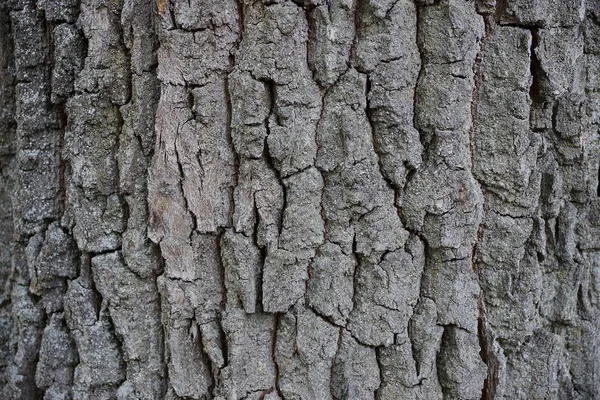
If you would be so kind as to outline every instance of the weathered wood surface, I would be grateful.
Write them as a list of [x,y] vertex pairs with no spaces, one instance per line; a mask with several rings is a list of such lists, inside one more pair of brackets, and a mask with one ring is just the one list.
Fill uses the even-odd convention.
[[600,191],[599,187],[600,71],[600,0],[264,0],[0,0],[0,399],[304,399],[600,399]]

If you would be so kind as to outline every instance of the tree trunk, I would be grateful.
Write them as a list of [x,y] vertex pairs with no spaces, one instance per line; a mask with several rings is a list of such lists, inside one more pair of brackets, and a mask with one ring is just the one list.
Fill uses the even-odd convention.
[[599,186],[600,74],[600,0],[262,0],[0,0],[0,399],[304,399],[600,399],[600,190]]

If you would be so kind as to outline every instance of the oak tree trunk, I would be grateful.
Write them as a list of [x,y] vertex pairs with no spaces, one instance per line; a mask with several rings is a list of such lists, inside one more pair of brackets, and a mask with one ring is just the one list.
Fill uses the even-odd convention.
[[124,399],[304,399],[600,399],[600,192],[598,179],[600,112],[600,0],[0,0],[0,399]]

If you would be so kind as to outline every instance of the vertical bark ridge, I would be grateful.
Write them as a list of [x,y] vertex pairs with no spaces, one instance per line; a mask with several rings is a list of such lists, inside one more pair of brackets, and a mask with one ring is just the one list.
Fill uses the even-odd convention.
[[0,253],[0,338],[0,397],[10,399],[390,399],[595,398],[598,394],[597,310],[599,123],[600,18],[596,1],[448,0],[187,0],[49,1],[0,1],[0,204]]

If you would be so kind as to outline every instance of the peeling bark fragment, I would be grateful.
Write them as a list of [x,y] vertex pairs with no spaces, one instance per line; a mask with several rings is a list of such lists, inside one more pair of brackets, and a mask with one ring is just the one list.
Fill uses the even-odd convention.
[[366,114],[366,77],[351,68],[325,97],[323,116],[317,132],[317,139],[320,145],[316,165],[323,172],[326,184],[323,195],[323,214],[326,224],[326,240],[340,244],[345,254],[350,254],[355,241],[355,251],[367,257],[371,257],[373,263],[387,251],[392,251],[402,247],[408,235],[404,230],[394,205],[394,191],[387,184],[380,172],[370,127]]
[[355,35],[354,14],[358,2],[354,0],[332,0],[325,4],[321,4],[308,11],[309,36],[308,41],[308,64],[316,81],[323,87],[331,86],[347,70],[352,46]]
[[156,77],[153,73],[145,72],[138,76],[134,76],[132,83],[132,101],[121,108],[124,121],[119,139],[119,152],[118,156],[119,172],[119,190],[125,194],[127,215],[126,228],[122,235],[122,253],[128,269],[145,279],[150,278],[160,270],[162,261],[158,253],[156,245],[150,242],[148,235],[148,229],[149,213],[147,201],[148,193],[147,170],[150,164],[150,156],[154,139],[154,126],[155,106],[158,101],[158,87]]
[[[243,37],[236,55],[236,64],[240,70],[247,71],[257,80],[270,80],[279,85],[285,85],[302,78],[305,82],[312,77],[306,61],[306,42],[308,38],[308,26],[304,10],[299,7],[291,1],[268,3],[263,2],[254,4],[243,4]],[[302,94],[303,90],[295,92],[296,97]]]
[[91,267],[96,287],[108,304],[108,308],[114,328],[120,339],[123,359],[126,365],[126,372],[127,380],[120,385],[119,392],[119,397],[123,397],[127,393],[136,393],[142,397],[150,399],[159,399],[164,390],[163,383],[163,338],[159,315],[159,295],[155,285],[150,279],[142,279],[127,269],[122,256],[119,251],[96,256],[91,259]]
[[74,376],[73,397],[82,399],[115,398],[119,384],[125,379],[125,366],[123,362],[120,346],[115,336],[106,302],[97,303],[97,296],[91,288],[85,285],[83,278],[71,282],[65,296],[65,315],[68,327],[73,334],[79,357],[79,364],[75,367]]
[[494,196],[490,198],[495,209],[504,214],[519,216],[525,214],[536,205],[534,194],[539,184],[539,177],[535,173],[536,154],[540,145],[540,137],[529,132],[529,107],[528,92],[532,81],[529,66],[531,35],[529,31],[523,29],[510,27],[498,27],[489,39],[482,67],[484,84],[478,94],[477,123],[474,135],[474,171],[479,180],[485,183],[487,188]]
[[14,315],[12,323],[12,330],[14,337],[11,341],[17,353],[8,366],[9,382],[7,393],[14,398],[25,397],[35,398],[40,392],[35,383],[36,360],[42,338],[44,315],[41,305],[34,302],[26,287],[19,284],[13,284],[11,291],[11,304]]
[[[213,75],[226,72],[229,67],[229,57],[238,39],[239,23],[236,2],[229,0],[218,4],[205,0],[199,0],[192,3],[175,2],[174,20],[168,20],[171,14],[167,13],[162,16],[162,25],[163,29],[159,29],[158,35],[161,46],[157,53],[158,59],[157,75],[160,80],[166,85],[196,85],[201,86],[213,81]],[[178,27],[182,29],[172,29]]]
[[572,324],[576,314],[577,304],[580,300],[578,295],[580,288],[581,276],[585,265],[576,249],[576,238],[574,222],[577,218],[577,209],[572,203],[568,203],[562,208],[557,220],[556,233],[556,249],[553,255],[556,259],[557,263],[553,265],[543,264],[544,277],[540,301],[540,313],[550,320],[559,323]]
[[193,106],[191,110],[194,119],[187,120],[178,127],[175,139],[175,149],[177,160],[183,174],[181,183],[187,207],[194,217],[196,222],[196,230],[200,232],[216,232],[217,228],[227,226],[230,214],[230,200],[232,188],[234,184],[233,155],[228,151],[226,90],[224,81],[219,81],[197,88],[192,89],[189,95],[193,96]]
[[120,116],[117,107],[111,105],[108,100],[97,94],[85,94],[72,97],[67,104],[68,113],[79,118],[70,118],[65,135],[65,157],[69,164],[72,174],[67,191],[70,201],[69,213],[72,217],[74,237],[80,249],[93,252],[99,252],[117,249],[120,245],[120,234],[124,228],[122,201],[116,193],[118,182],[118,169],[115,152],[120,126]]
[[537,2],[533,0],[506,0],[500,7],[500,24],[528,26],[541,26],[545,27],[564,26],[571,26],[579,24],[584,17],[586,1],[582,0],[552,0],[541,2]]
[[279,246],[284,249],[295,253],[298,258],[303,259],[313,258],[315,247],[323,242],[323,221],[320,214],[320,207],[321,195],[324,183],[321,174],[314,168],[310,168],[304,171],[284,179],[286,198],[286,206],[283,213],[282,227],[279,239]]
[[[155,157],[155,162],[171,163],[169,167],[179,176],[180,187],[173,185],[170,174],[162,177],[163,183],[150,183],[150,190],[156,190],[153,185],[165,185],[174,186],[173,190],[178,191],[186,214],[190,213],[195,229],[201,232],[215,232],[218,227],[226,225],[230,211],[229,200],[233,176],[232,168],[233,164],[231,155],[224,151],[215,150],[224,146],[227,142],[225,129],[216,127],[217,132],[213,123],[226,120],[224,85],[219,83],[193,91],[190,95],[183,87],[168,87],[164,92],[171,93],[172,97],[165,93],[162,98],[166,102],[157,110],[157,118],[162,119],[168,115],[163,113],[175,109],[179,118],[173,122],[174,115],[170,115],[160,127],[159,140],[165,143],[164,151],[169,155],[161,160]],[[194,118],[194,109],[188,108],[188,96],[201,97],[203,102],[211,103],[210,99],[220,105],[220,109],[211,105],[212,112],[209,116],[196,113],[198,120]],[[158,214],[161,209],[158,204],[156,208]]]
[[128,62],[128,56],[121,37],[122,28],[120,21],[121,5],[117,3],[113,4],[108,3],[104,4],[91,0],[82,0],[78,22],[87,40],[87,55],[84,68],[75,83],[76,89],[90,93],[102,93],[114,104],[122,105],[129,101],[131,87],[129,83],[131,71],[127,66]]
[[17,172],[14,190],[19,201],[15,203],[15,212],[20,232],[32,234],[44,219],[55,219],[58,215],[58,148],[58,136],[54,125],[55,121],[54,116],[49,109],[49,83],[46,78],[50,44],[46,41],[47,33],[41,12],[24,9],[10,13],[12,30],[14,37],[14,62],[16,83],[15,88],[15,96],[14,121],[16,125],[16,138],[18,146],[15,159]]
[[239,168],[238,178],[240,182],[236,187],[234,194],[235,210],[233,216],[233,226],[237,232],[241,232],[250,237],[256,232],[256,246],[273,250],[277,248],[284,204],[284,190],[283,183],[279,181],[275,171],[264,158],[259,160],[242,159]]
[[477,326],[477,300],[479,292],[479,287],[476,274],[472,271],[471,259],[454,259],[453,253],[437,251],[428,257],[422,284],[423,294],[435,301],[438,315],[437,320],[440,325],[455,325],[470,332],[476,332]]
[[157,144],[148,176],[148,198],[150,207],[149,238],[156,243],[165,241],[161,248],[166,259],[169,255],[168,250],[163,246],[172,243],[176,247],[188,241],[192,228],[192,218],[186,205],[181,185],[182,173],[179,169],[178,157],[175,143],[179,127],[192,118],[191,110],[187,109],[187,95],[184,88],[167,85],[162,86],[160,99],[156,113],[157,122],[156,129]]
[[[469,256],[468,251],[475,238],[477,228],[482,213],[480,189],[470,173],[464,170],[455,170],[449,169],[444,165],[431,165],[434,163],[426,163],[423,168],[417,172],[407,186],[403,201],[405,205],[402,209],[407,227],[417,231],[422,231],[423,235],[431,249],[451,249],[456,251],[456,258],[464,258]],[[451,136],[440,133],[438,143]],[[457,152],[460,158],[461,153],[450,150],[445,153],[452,157]],[[434,152],[439,147],[435,145]],[[445,150],[441,144],[441,151]],[[461,163],[465,165],[464,158]],[[441,184],[445,186],[440,189]]]
[[164,328],[165,342],[165,359],[168,363],[169,384],[178,396],[200,400],[206,396],[213,382],[210,369],[210,360],[204,352],[198,325],[204,322],[195,319],[194,305],[188,296],[194,293],[196,288],[191,284],[163,277],[160,277],[157,282],[161,294],[162,314],[162,323]]
[[319,317],[311,311],[298,306],[297,309],[282,316],[278,328],[275,355],[279,373],[278,388],[284,398],[308,400],[316,398],[331,399],[330,387],[331,383],[331,369],[336,353],[339,333],[338,329]]
[[260,158],[263,153],[265,140],[268,133],[267,128],[268,124],[267,119],[271,111],[271,102],[276,101],[271,97],[275,94],[270,92],[265,82],[261,82],[253,78],[250,73],[235,70],[228,77],[228,83],[229,93],[232,103],[232,118],[231,122],[232,138],[236,151],[240,156],[250,158]]
[[222,237],[220,242],[221,258],[225,272],[225,285],[227,289],[227,302],[235,307],[241,306],[246,313],[253,313],[257,311],[257,302],[261,295],[261,281],[262,261],[260,249],[256,247],[251,238],[246,237],[242,234],[237,234],[231,231],[227,231]]
[[486,373],[486,367],[479,355],[477,348],[477,336],[473,333],[467,332],[454,326],[446,326],[442,337],[441,350],[437,357],[438,374],[438,378],[444,394],[444,398],[473,400],[481,398],[481,390]]
[[[517,399],[523,399],[529,396],[542,397],[571,398],[575,396],[569,377],[569,372],[567,367],[562,339],[557,335],[541,331],[537,331],[531,335],[515,353],[513,357],[514,361],[507,361],[511,367],[508,371],[507,386],[504,396]],[[537,372],[539,379],[533,380],[526,378],[526,369]],[[531,350],[532,349],[539,346],[545,349],[544,353]]]
[[267,314],[256,314],[249,316],[240,309],[233,308],[224,315],[223,326],[226,336],[228,365],[221,370],[221,378],[222,396],[235,399],[250,398],[257,398],[276,389],[276,374],[277,368],[272,355],[275,344],[273,340],[276,328],[274,322],[277,317]]
[[51,99],[53,103],[57,103],[65,101],[72,93],[74,89],[74,82],[77,75],[83,67],[84,53],[84,38],[81,32],[73,24],[60,24],[53,30],[54,64],[52,72],[51,84],[52,88]]
[[326,242],[319,248],[310,268],[310,278],[307,291],[309,305],[318,313],[330,318],[337,325],[345,326],[349,315],[354,306],[353,300],[354,294],[354,271],[356,267],[356,260],[352,255],[344,254],[340,246],[336,244]]
[[237,11],[236,1],[232,0],[228,0],[221,3],[216,3],[209,0],[193,0],[184,2],[180,1],[174,2],[173,9],[174,20],[176,27],[184,31],[193,31],[214,30],[220,33],[219,28],[224,27],[232,28],[236,25]]
[[350,316],[348,328],[359,342],[372,346],[388,346],[394,343],[395,335],[405,332],[408,324],[408,320],[419,296],[419,283],[422,271],[418,265],[414,265],[410,255],[401,251],[397,251],[386,254],[380,263],[373,265],[366,262],[360,263],[355,280],[355,304]]
[[360,344],[350,335],[348,331],[342,329],[338,341],[338,351],[334,360],[331,372],[331,391],[333,398],[347,400],[351,399],[374,398],[375,392],[380,385],[380,373],[375,349]]
[[382,383],[377,392],[377,399],[385,399],[404,398],[417,400],[442,397],[442,389],[438,381],[436,361],[436,357],[439,351],[444,328],[437,324],[437,319],[435,302],[423,296],[414,309],[409,325],[408,338],[406,334],[399,335],[399,342],[388,347],[382,347],[378,349],[377,356],[381,371]]
[[[579,33],[579,27],[572,28],[560,28],[538,29],[533,31],[533,50],[531,67],[534,79],[530,91],[533,102],[532,106],[531,119],[532,126],[538,130],[543,129],[556,129],[556,124],[561,122],[563,118],[557,118],[556,109],[558,102],[564,103],[581,96],[583,92],[585,81],[583,77],[585,73],[584,53],[584,36]],[[547,138],[553,143],[557,139],[551,136]],[[565,148],[564,143],[559,148]]]
[[52,223],[45,233],[44,242],[39,252],[37,263],[37,275],[38,279],[42,280],[54,277],[59,278],[74,278],[77,273],[77,255],[72,238],[63,231],[57,223]]
[[40,347],[40,358],[37,365],[36,372],[36,385],[41,388],[47,391],[46,396],[50,398],[71,398],[74,368],[79,361],[73,340],[65,325],[62,314],[54,314],[50,322],[44,330]]
[[301,76],[283,86],[275,86],[275,112],[271,114],[267,122],[268,132],[267,140],[268,150],[273,159],[274,165],[284,178],[303,171],[313,165],[316,156],[317,148],[314,134],[320,114],[320,104],[317,85],[310,78]]
[[67,278],[74,279],[78,273],[78,256],[73,239],[64,232],[57,223],[52,223],[47,230],[43,238],[38,234],[31,239],[28,245],[30,277],[31,281],[29,288],[31,292],[41,296],[46,312],[52,312],[62,310],[63,306],[62,298],[67,288],[66,283]]
[[305,281],[309,278],[307,270],[309,260],[300,260],[291,252],[282,249],[277,249],[271,253],[265,258],[262,289],[263,295],[262,303],[264,311],[269,312],[285,312],[291,306],[304,296],[305,288]]
[[409,322],[408,333],[416,374],[419,380],[432,379],[437,383],[436,372],[436,358],[444,330],[442,326],[437,323],[437,305],[432,299],[425,297],[421,297],[418,304],[414,307],[414,312]]
[[308,278],[308,268],[316,253],[316,249],[323,241],[323,221],[320,214],[320,205],[323,182],[320,174],[314,167],[285,179],[284,183],[286,187],[286,208],[284,209],[281,233],[279,237],[279,249],[266,255],[263,278],[263,308],[269,312],[284,312],[305,294],[305,282]]
[[356,42],[353,54],[353,62],[359,71],[364,72],[372,71],[382,62],[388,62],[412,56],[415,50],[414,43],[415,7],[414,2],[407,0],[400,0],[396,1],[390,0],[381,1],[373,0],[366,1],[356,1],[355,18]]
[[481,241],[478,247],[478,258],[481,263],[480,283],[485,294],[487,305],[487,317],[491,322],[498,335],[505,338],[517,336],[524,337],[531,334],[539,322],[536,310],[536,304],[540,301],[542,272],[536,262],[532,265],[528,260],[530,256],[525,248],[525,243],[532,233],[532,221],[528,219],[517,219],[492,213],[486,220]]
[[368,84],[370,84],[367,95],[368,103],[367,113],[372,131],[374,148],[379,158],[380,169],[385,179],[392,183],[395,188],[400,188],[405,186],[408,174],[420,166],[423,147],[420,140],[418,131],[413,127],[414,115],[413,97],[420,65],[416,43],[416,29],[412,29],[408,35],[411,40],[405,45],[412,46],[410,53],[400,59],[380,64],[369,76]]

